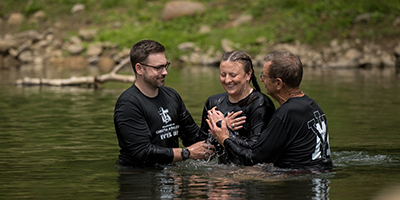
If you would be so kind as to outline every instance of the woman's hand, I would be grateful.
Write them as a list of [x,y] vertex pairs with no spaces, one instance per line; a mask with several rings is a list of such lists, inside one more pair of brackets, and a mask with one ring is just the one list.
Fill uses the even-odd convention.
[[[217,110],[216,111],[216,107],[213,107],[212,109],[208,111],[208,117],[210,120],[210,117],[216,122],[223,120],[225,119],[223,118],[225,118],[223,113]],[[209,114],[212,113],[212,115]]]
[[245,123],[245,121],[246,117],[244,116],[240,117],[236,117],[238,116],[243,113],[241,112],[243,111],[239,111],[237,112],[233,112],[229,113],[227,117],[225,117],[225,120],[227,125],[230,129],[235,131],[240,129],[244,127],[241,125]]
[[224,114],[216,109],[216,107],[214,107],[209,111],[208,112],[213,114],[211,116],[209,113],[208,118],[212,117],[214,121],[219,123],[220,126],[221,124],[220,120],[225,120],[226,123],[228,127],[232,130],[238,130],[244,127],[241,125],[245,123],[246,116],[238,117],[238,116],[243,113],[242,111],[234,112],[229,113],[225,118],[224,115]]
[[[233,112],[229,113],[227,117],[224,117],[223,113],[217,110],[216,111],[216,107],[213,107],[212,109],[208,111],[208,119],[206,119],[207,122],[210,128],[209,133],[210,131],[213,136],[223,147],[225,139],[229,138],[229,132],[227,128],[228,125],[231,130],[238,130],[242,128],[246,118],[245,116],[239,117],[238,116],[243,113],[241,112],[243,111]],[[221,124],[217,124],[217,122],[219,123]]]

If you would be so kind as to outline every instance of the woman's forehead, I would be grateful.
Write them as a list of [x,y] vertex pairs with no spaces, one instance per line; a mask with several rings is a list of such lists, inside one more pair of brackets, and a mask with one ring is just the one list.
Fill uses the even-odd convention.
[[244,71],[243,66],[243,64],[242,63],[237,61],[233,62],[229,61],[224,61],[222,62],[221,62],[220,66],[220,70],[223,71],[233,71],[237,72],[240,71]]

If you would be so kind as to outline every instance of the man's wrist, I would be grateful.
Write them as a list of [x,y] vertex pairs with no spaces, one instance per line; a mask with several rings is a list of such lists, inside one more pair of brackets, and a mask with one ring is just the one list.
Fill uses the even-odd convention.
[[229,136],[226,136],[221,139],[221,143],[224,147],[225,140],[229,138]]
[[223,147],[225,148],[229,142],[230,138],[230,137],[226,138],[225,138],[222,144]]
[[186,148],[183,148],[181,152],[181,154],[182,160],[186,160],[189,159],[190,155],[190,151]]

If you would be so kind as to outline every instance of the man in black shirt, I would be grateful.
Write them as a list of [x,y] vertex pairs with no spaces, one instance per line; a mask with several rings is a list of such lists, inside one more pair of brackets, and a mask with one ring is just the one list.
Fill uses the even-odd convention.
[[208,112],[208,122],[213,135],[225,149],[239,155],[240,159],[253,164],[260,163],[274,163],[275,167],[305,170],[326,170],[332,168],[332,162],[330,156],[330,151],[327,121],[325,114],[315,101],[303,93],[299,88],[302,79],[303,71],[302,64],[299,58],[290,52],[269,53],[265,58],[265,62],[263,67],[263,71],[260,76],[268,94],[280,104],[280,107],[274,112],[269,123],[263,130],[256,144],[249,148],[244,147],[233,142],[229,137],[225,120],[222,120],[221,129],[215,124],[220,118],[221,114],[217,110],[213,109]]
[[[149,40],[142,40],[132,46],[130,53],[131,62],[136,78],[136,83],[120,95],[115,107],[114,123],[120,148],[119,164],[131,166],[155,166],[167,164],[188,159],[206,159],[209,155],[213,154],[213,147],[205,143],[208,134],[201,131],[186,108],[181,98],[177,92],[171,88],[164,86],[165,77],[168,73],[167,70],[170,64],[167,60],[164,53],[165,49],[163,45],[155,41]],[[183,145],[188,148],[179,148],[179,138],[181,138]]]

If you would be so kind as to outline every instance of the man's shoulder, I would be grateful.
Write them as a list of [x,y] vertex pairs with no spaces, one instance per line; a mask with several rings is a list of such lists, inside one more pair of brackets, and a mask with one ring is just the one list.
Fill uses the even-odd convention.
[[122,100],[126,100],[130,99],[134,97],[138,97],[140,92],[136,86],[133,85],[127,89],[120,95],[119,100],[119,101]]
[[148,98],[142,93],[140,91],[135,85],[132,86],[124,91],[119,97],[116,103],[116,107],[122,106],[125,105],[132,106],[136,105],[138,106],[143,105],[143,102],[147,102],[148,100]]
[[169,98],[180,99],[180,96],[178,92],[174,89],[170,87],[169,87],[164,86],[159,88],[159,95],[165,96]]
[[163,86],[158,89],[161,91],[163,91],[169,93],[174,93],[178,94],[176,90],[170,87],[164,86]]
[[308,118],[305,116],[313,116],[313,113],[318,110],[321,114],[322,110],[315,101],[311,98],[305,95],[302,97],[297,97],[289,99],[289,100],[282,105],[276,110],[275,115],[280,116],[288,116],[291,118],[296,118],[303,119]]
[[320,108],[316,101],[310,97],[306,95],[303,95],[305,96],[292,98],[288,101],[284,107],[288,109],[295,110],[311,110],[320,109]]

